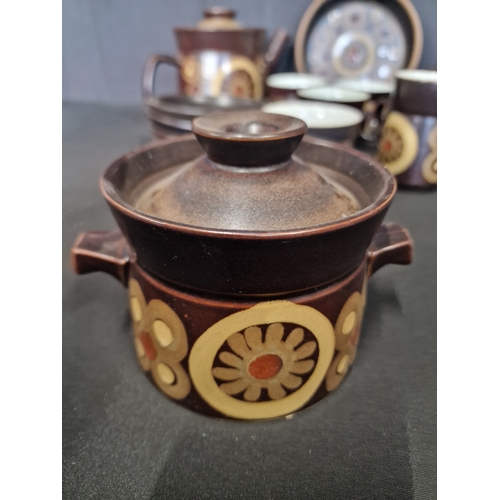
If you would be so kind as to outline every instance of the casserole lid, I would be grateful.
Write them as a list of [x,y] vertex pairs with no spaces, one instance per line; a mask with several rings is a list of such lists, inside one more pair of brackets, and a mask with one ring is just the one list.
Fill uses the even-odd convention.
[[245,231],[256,232],[296,230],[328,224],[354,214],[367,204],[360,197],[353,194],[335,171],[292,156],[307,130],[306,124],[301,120],[293,117],[256,111],[237,111],[211,114],[196,118],[192,125],[193,132],[205,153],[190,161],[158,170],[138,183],[128,200],[136,211],[159,220],[187,226],[223,231]]

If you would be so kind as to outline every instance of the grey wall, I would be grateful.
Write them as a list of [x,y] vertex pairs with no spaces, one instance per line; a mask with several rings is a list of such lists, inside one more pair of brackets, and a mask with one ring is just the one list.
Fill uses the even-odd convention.
[[[262,27],[267,29],[269,35],[280,26],[287,30],[292,41],[302,15],[311,0],[222,0],[222,2],[206,0],[63,0],[62,75],[63,100],[117,103],[140,103],[140,85],[144,63],[151,53],[176,53],[176,46],[173,31],[174,26],[194,25],[200,18],[204,9],[218,4],[237,10],[237,19],[248,27]],[[420,67],[434,70],[437,66],[436,41],[437,9],[436,0],[412,0],[422,20],[424,35],[424,47]],[[158,72],[158,82],[164,82],[164,86],[159,85],[159,92],[176,92],[175,68],[164,68]],[[291,44],[276,70],[292,70],[294,65]]]

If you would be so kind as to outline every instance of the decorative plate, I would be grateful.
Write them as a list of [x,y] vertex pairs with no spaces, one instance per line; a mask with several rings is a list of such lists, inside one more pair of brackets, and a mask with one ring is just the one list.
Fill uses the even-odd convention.
[[342,79],[361,78],[386,81],[391,80],[398,69],[417,67],[421,57],[423,39],[421,22],[417,12],[409,0],[390,1],[386,0],[363,1],[314,0],[301,18],[295,41],[294,57],[297,71],[320,75],[332,82]]

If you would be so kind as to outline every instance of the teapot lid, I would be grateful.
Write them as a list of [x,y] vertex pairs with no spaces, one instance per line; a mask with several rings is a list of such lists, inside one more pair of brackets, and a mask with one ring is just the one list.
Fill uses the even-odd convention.
[[258,111],[235,111],[207,115],[193,119],[192,130],[206,154],[186,163],[163,169],[153,177],[147,178],[135,189],[132,204],[136,210],[161,220],[194,227],[224,231],[277,231],[301,229],[330,223],[348,216],[361,209],[355,196],[332,174],[333,170],[307,163],[293,155],[307,130],[306,124],[298,118]]
[[243,29],[240,23],[234,20],[235,15],[235,11],[224,7],[214,6],[204,11],[204,19],[198,22],[197,27],[202,30],[232,30]]

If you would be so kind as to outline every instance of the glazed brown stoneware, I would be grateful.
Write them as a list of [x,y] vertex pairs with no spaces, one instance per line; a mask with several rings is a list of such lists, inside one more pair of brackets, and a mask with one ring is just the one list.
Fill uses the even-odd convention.
[[397,179],[398,186],[404,187],[430,189],[435,188],[437,184],[437,72],[426,70],[406,70],[396,73],[396,90],[390,112],[386,119],[378,150],[378,158]]
[[226,95],[236,98],[259,100],[263,98],[264,80],[276,63],[288,39],[285,30],[278,30],[273,37],[266,53],[264,52],[265,30],[244,28],[234,20],[234,11],[220,7],[213,7],[204,12],[204,19],[195,27],[176,27],[175,32],[180,56],[162,55],[152,55],[147,62],[143,77],[143,99],[146,104],[154,93],[154,78],[159,64],[175,65],[179,72],[179,91],[180,95],[214,97]]
[[366,278],[388,263],[408,264],[411,260],[412,241],[403,227],[380,224],[395,192],[394,178],[376,161],[347,147],[307,137],[305,123],[295,118],[252,111],[209,115],[193,120],[194,134],[158,142],[118,159],[105,172],[100,187],[121,230],[108,233],[84,233],[78,237],[72,249],[73,267],[78,274],[104,270],[128,286],[136,352],[140,363],[163,393],[194,411],[216,416],[247,420],[266,419],[289,415],[320,400],[339,385],[354,359],[366,297]]
[[153,134],[160,138],[165,137],[175,131],[180,131],[191,132],[192,120],[197,117],[216,112],[226,111],[247,110],[258,109],[260,104],[255,101],[247,99],[235,99],[228,96],[213,97],[197,96],[192,97],[172,95],[173,96],[154,96],[145,103],[145,110],[150,122]]

